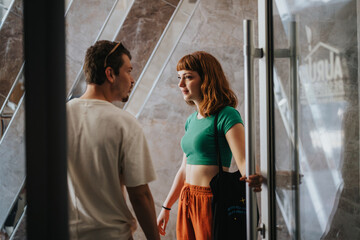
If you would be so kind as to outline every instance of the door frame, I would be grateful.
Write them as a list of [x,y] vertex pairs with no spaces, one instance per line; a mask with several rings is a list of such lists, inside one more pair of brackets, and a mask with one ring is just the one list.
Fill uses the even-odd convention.
[[259,102],[260,138],[260,170],[265,180],[261,194],[261,220],[265,227],[265,235],[264,239],[276,239],[276,210],[275,181],[275,160],[274,123],[274,113],[273,104],[274,100],[273,89],[273,67],[274,59],[273,54],[274,50],[273,37],[273,5],[272,1],[262,0],[258,0],[258,47],[263,49],[263,58],[259,59]]

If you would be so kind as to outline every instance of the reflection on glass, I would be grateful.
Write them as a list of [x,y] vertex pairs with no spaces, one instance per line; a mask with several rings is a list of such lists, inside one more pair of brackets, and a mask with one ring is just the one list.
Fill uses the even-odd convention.
[[[298,41],[299,60],[298,64],[299,90],[299,116],[297,120],[299,125],[299,148],[300,172],[303,176],[300,186],[300,234],[302,239],[357,239],[360,235],[360,231],[348,231],[347,229],[356,229],[357,214],[355,209],[358,209],[359,175],[358,142],[359,138],[358,89],[357,81],[358,77],[358,53],[356,1],[340,1],[330,0],[304,1],[274,0],[274,40],[276,48],[288,48],[289,30],[289,22],[296,18],[299,30]],[[292,96],[289,87],[289,66],[284,64],[283,60],[275,59],[274,70],[274,83],[276,134],[277,202],[278,239],[284,239],[293,238],[294,207],[292,203],[294,199],[293,191],[289,185],[284,183],[290,179],[292,169],[290,161],[290,156],[292,137],[292,125],[290,100]],[[347,208],[340,202],[346,202]]]

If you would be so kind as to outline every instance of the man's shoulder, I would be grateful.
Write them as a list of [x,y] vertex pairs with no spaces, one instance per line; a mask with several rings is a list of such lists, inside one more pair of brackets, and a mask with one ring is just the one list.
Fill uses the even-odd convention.
[[109,107],[106,111],[106,114],[107,118],[111,118],[112,119],[120,125],[124,127],[135,128],[141,128],[140,124],[136,118],[130,113],[127,111],[116,106],[112,104],[111,103]]
[[113,106],[114,108],[112,112],[114,114],[120,117],[121,117],[121,119],[127,122],[129,123],[127,124],[137,124],[137,125],[139,124],[137,119],[130,113],[125,110],[122,109],[115,106]]
[[91,115],[97,115],[109,120],[113,119],[117,122],[126,124],[131,125],[139,125],[137,119],[130,113],[120,108],[109,102],[101,100],[93,99],[81,99],[77,98],[71,100],[67,102],[67,108],[68,110],[72,109],[72,114],[77,113],[82,109],[89,108],[89,112],[91,112]]

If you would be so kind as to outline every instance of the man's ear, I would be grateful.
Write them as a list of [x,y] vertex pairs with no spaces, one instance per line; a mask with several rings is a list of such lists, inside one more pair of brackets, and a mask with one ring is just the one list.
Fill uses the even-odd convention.
[[113,69],[111,67],[107,67],[105,70],[105,74],[107,79],[110,83],[114,83],[115,74],[114,73]]

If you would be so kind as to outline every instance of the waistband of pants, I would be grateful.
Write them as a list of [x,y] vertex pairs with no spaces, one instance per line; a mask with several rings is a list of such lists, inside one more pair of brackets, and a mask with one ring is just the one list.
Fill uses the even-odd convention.
[[206,187],[202,186],[192,185],[188,183],[184,182],[184,186],[183,187],[184,189],[188,189],[190,192],[191,193],[197,193],[208,194],[212,195],[211,189],[210,187]]

